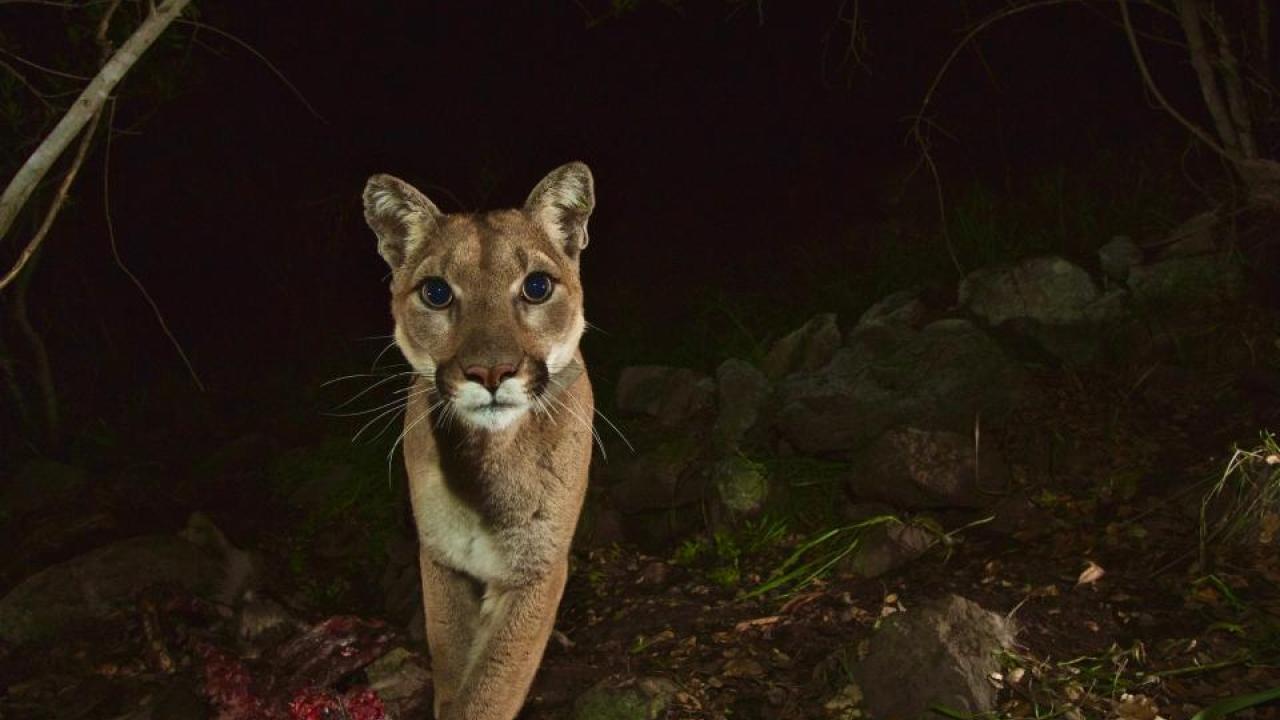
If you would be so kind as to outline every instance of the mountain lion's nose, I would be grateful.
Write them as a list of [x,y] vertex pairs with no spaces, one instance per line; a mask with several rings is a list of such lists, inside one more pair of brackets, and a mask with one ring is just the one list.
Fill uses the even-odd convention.
[[464,375],[467,379],[482,385],[491,392],[495,392],[502,382],[516,374],[516,370],[513,365],[504,363],[490,367],[478,366],[470,366],[464,370]]

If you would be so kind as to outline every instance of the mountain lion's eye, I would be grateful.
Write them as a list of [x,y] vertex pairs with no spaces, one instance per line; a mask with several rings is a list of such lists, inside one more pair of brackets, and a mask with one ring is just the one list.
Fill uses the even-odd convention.
[[553,288],[553,281],[549,275],[543,272],[534,272],[526,277],[523,284],[521,294],[526,301],[537,304],[543,302],[551,295]]
[[437,277],[426,278],[420,289],[420,294],[424,302],[430,307],[436,309],[442,309],[450,305],[453,300],[453,293],[451,287],[444,279]]

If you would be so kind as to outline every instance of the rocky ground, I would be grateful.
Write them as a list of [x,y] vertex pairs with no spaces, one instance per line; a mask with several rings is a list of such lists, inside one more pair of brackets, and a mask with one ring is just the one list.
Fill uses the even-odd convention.
[[[1280,689],[1280,448],[1263,432],[1280,422],[1280,319],[1258,299],[1246,261],[1217,249],[1220,223],[1198,218],[1153,249],[1116,239],[1087,267],[1049,256],[971,273],[958,288],[909,290],[889,296],[856,319],[822,315],[778,339],[759,358],[727,359],[711,373],[650,365],[620,372],[610,413],[620,432],[601,421],[602,447],[557,628],[522,718],[857,718],[861,717],[1188,718],[1217,702]],[[423,647],[413,542],[394,483],[386,483],[386,440],[369,452],[284,431],[235,438],[173,483],[172,463],[118,462],[95,483],[87,470],[48,461],[27,462],[5,486],[0,538],[11,551],[0,566],[0,718],[376,718],[428,716],[431,669]],[[1280,707],[1258,695],[1239,717],[1280,717]]]

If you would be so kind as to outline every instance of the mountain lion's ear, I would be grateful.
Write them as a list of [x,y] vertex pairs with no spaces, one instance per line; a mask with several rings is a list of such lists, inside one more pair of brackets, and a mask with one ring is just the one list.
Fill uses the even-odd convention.
[[593,179],[590,169],[583,162],[571,162],[552,171],[534,188],[526,201],[525,208],[553,241],[561,245],[568,256],[575,259],[588,242],[587,221],[594,207],[594,194]]
[[386,174],[378,174],[369,179],[363,193],[365,221],[378,237],[378,251],[392,269],[398,269],[415,245],[423,240],[432,230],[441,214],[437,206],[416,189],[404,181]]

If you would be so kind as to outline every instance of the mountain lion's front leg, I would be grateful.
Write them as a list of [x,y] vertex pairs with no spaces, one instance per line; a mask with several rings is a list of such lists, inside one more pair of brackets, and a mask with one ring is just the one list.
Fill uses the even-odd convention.
[[426,628],[431,658],[435,714],[437,718],[448,716],[448,709],[457,697],[468,655],[468,650],[478,629],[477,621],[480,611],[480,599],[479,584],[473,579],[450,568],[437,564],[426,551],[420,551],[420,563],[426,619]]
[[482,602],[480,616],[467,667],[451,707],[445,708],[440,720],[512,720],[518,713],[538,668],[555,620],[556,611],[566,582],[568,558],[554,564],[544,577],[528,585],[515,588],[489,587]]

